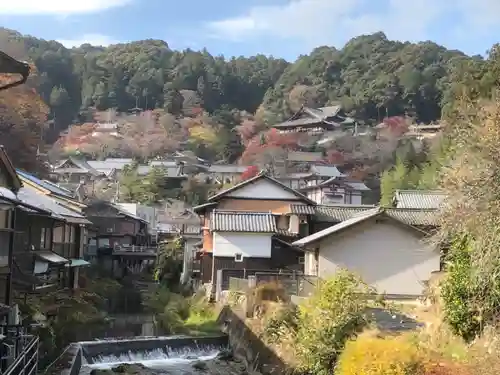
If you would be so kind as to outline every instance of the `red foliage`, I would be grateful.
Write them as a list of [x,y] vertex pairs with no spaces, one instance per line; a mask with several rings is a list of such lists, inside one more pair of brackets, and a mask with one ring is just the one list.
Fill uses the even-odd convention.
[[248,143],[241,157],[242,164],[253,164],[262,154],[277,153],[286,150],[294,151],[298,149],[298,136],[294,133],[281,133],[275,129],[270,129],[264,133],[254,136]]
[[241,176],[241,181],[244,181],[251,178],[255,177],[259,172],[259,168],[255,166],[250,166],[245,169]]
[[408,122],[406,118],[401,116],[394,116],[392,117],[384,118],[383,123],[386,127],[392,134],[396,136],[400,136],[404,134],[404,133],[408,131]]

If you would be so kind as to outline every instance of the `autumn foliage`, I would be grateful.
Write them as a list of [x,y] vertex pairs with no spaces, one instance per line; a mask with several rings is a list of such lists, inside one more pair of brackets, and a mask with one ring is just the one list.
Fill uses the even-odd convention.
[[241,181],[244,181],[254,177],[258,175],[259,171],[259,168],[256,166],[250,166],[245,169],[245,170],[241,175]]
[[383,120],[382,124],[380,124],[383,129],[390,133],[390,135],[398,137],[401,136],[408,131],[409,127],[409,123],[408,119],[402,116],[394,116],[392,117],[388,117]]
[[[36,155],[38,147],[42,145],[43,132],[49,110],[38,94],[31,86],[29,80],[27,84],[8,89],[4,91],[0,91],[0,140],[11,158],[16,167],[32,170],[37,170],[39,166]],[[12,82],[12,76],[0,74],[0,85]]]
[[293,151],[299,148],[297,135],[293,133],[281,133],[275,129],[271,129],[255,136],[249,141],[241,157],[241,162],[244,164],[259,164],[263,157],[266,158],[278,157],[280,153],[288,151]]

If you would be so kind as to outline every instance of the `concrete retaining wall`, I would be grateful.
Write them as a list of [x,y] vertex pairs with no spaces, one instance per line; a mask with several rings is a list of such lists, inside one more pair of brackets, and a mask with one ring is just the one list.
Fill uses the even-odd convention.
[[244,311],[240,314],[232,310],[229,306],[225,306],[222,310],[219,316],[218,321],[221,326],[229,338],[229,346],[233,349],[234,354],[244,359],[249,371],[258,371],[264,375],[271,374],[281,374],[285,375],[293,373],[293,369],[289,368],[276,354],[273,350],[266,346],[251,330],[244,322]]

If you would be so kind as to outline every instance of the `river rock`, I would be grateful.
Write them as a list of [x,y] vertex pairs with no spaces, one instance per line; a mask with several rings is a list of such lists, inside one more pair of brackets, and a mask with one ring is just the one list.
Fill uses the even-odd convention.
[[92,369],[90,373],[90,375],[112,375],[115,373],[111,370],[107,369]]
[[[152,370],[139,363],[134,363],[132,364],[122,364],[115,367],[111,370],[111,374],[137,375],[155,375],[159,373],[157,372]],[[94,374],[97,375],[107,375],[110,373],[105,373],[107,374]]]
[[217,356],[217,360],[227,361],[231,361],[234,360],[234,356],[231,350],[229,350],[225,349],[227,350],[222,350]]
[[192,367],[197,370],[200,371],[206,371],[208,366],[207,367],[207,363],[202,361],[198,361],[194,363],[193,363]]

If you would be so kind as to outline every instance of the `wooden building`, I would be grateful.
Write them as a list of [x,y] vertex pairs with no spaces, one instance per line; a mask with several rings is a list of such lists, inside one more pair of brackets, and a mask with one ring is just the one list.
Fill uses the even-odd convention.
[[230,268],[237,269],[249,268],[256,269],[300,269],[302,254],[290,245],[282,246],[309,234],[309,217],[314,214],[314,203],[305,196],[263,173],[211,197],[206,204],[194,208],[195,212],[199,213],[203,222],[203,237],[202,248],[198,253],[201,282],[215,284],[217,270]]

